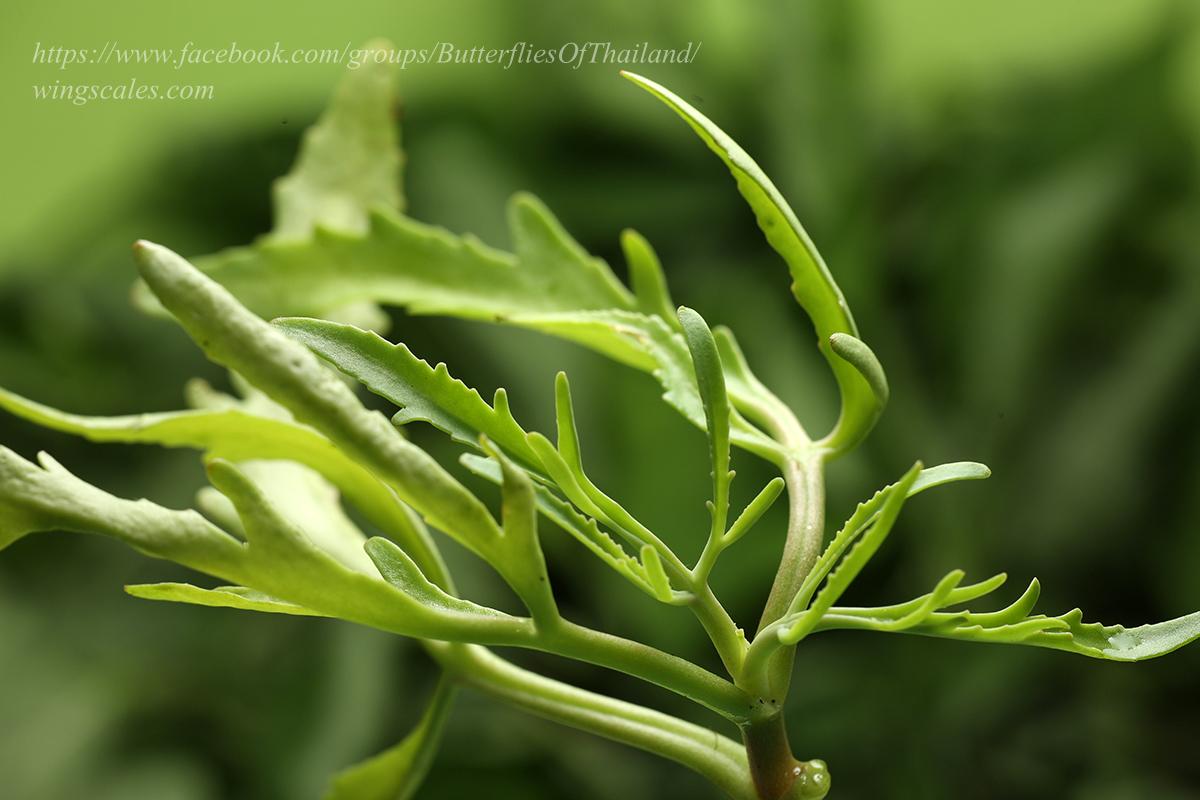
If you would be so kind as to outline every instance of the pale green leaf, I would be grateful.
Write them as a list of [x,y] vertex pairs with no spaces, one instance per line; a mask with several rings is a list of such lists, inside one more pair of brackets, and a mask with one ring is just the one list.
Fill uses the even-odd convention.
[[[409,513],[396,499],[394,494],[368,471],[350,459],[329,440],[309,426],[298,424],[264,405],[264,398],[255,395],[243,401],[217,393],[195,382],[188,388],[193,404],[207,406],[199,410],[106,417],[85,416],[63,412],[0,389],[0,407],[37,424],[99,442],[150,443],[173,447],[189,447],[205,451],[210,457],[239,462],[251,460],[294,461],[320,474],[361,510],[370,522],[405,545],[416,547],[422,533],[415,528]],[[337,538],[335,547],[342,561],[364,567],[360,541],[351,536]],[[310,492],[326,492],[327,488],[314,485]],[[254,477],[262,479],[265,473],[259,468]],[[311,485],[312,481],[296,476],[300,480]]]
[[348,70],[321,118],[305,132],[296,162],[288,174],[275,181],[273,238],[298,240],[307,237],[318,226],[354,232],[365,232],[370,208],[404,209],[400,186],[402,160],[395,121],[395,67],[391,62],[370,57],[373,53],[390,49],[388,42],[373,42],[367,46],[360,68]]

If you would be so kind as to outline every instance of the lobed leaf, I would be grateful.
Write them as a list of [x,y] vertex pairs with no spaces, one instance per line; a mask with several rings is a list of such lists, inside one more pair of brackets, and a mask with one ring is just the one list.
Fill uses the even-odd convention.
[[[429,549],[421,530],[414,525],[410,512],[399,503],[392,491],[313,428],[294,422],[288,413],[256,394],[242,401],[217,393],[198,382],[189,386],[189,394],[197,410],[103,417],[68,414],[0,389],[0,407],[39,425],[99,442],[150,443],[171,447],[189,447],[204,451],[209,457],[241,462],[252,460],[294,461],[319,474],[365,514],[366,518],[389,536],[414,549]],[[342,561],[364,566],[361,536],[358,540],[331,542]],[[325,492],[328,488],[309,480],[308,492]],[[256,478],[264,478],[264,471],[256,468]]]
[[391,48],[388,42],[371,42],[367,47],[368,54],[358,69],[348,70],[320,119],[305,131],[297,159],[289,173],[274,182],[274,226],[270,237],[281,240],[306,238],[318,226],[360,233],[366,229],[369,209],[382,207],[402,211],[404,203],[400,188],[402,159],[394,116],[396,83],[394,67],[385,60],[375,60],[369,54]]
[[909,633],[926,636],[984,642],[1027,645],[1066,651],[1094,658],[1118,661],[1138,661],[1161,656],[1200,639],[1200,612],[1164,622],[1131,628],[1082,622],[1082,613],[1078,608],[1057,617],[1032,613],[1041,590],[1036,578],[1021,596],[1006,608],[995,612],[941,611],[970,601],[991,592],[1003,582],[1003,575],[983,583],[946,592],[938,590],[908,603],[884,608],[829,608],[813,630],[854,629]]

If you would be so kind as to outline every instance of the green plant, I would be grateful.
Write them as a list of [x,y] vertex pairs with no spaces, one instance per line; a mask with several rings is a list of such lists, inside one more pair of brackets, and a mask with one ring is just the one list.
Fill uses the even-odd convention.
[[[181,583],[126,587],[134,596],[277,613],[335,617],[418,639],[445,673],[418,727],[397,746],[337,776],[330,798],[395,798],[413,794],[433,757],[456,688],[469,686],[532,713],[659,754],[692,768],[734,798],[821,797],[830,790],[824,763],[794,759],[782,720],[796,645],[822,630],[847,628],[1039,646],[1125,662],[1157,656],[1200,638],[1200,614],[1133,629],[1082,622],[1079,610],[1056,617],[1033,613],[1038,583],[1000,612],[961,611],[1001,586],[1003,574],[965,587],[957,569],[914,600],[886,607],[839,607],[839,599],[888,536],[908,496],[945,483],[987,477],[985,466],[967,462],[913,469],[860,505],[825,547],[824,467],[862,442],[886,404],[889,389],[881,366],[861,339],[841,292],[786,202],[749,156],[695,109],[650,80],[627,76],[672,107],[728,166],[773,248],[782,256],[840,390],[842,412],[830,433],[812,438],[788,407],[755,377],[730,330],[710,327],[692,309],[675,309],[654,250],[634,232],[621,237],[633,291],[578,246],[535,199],[519,196],[509,208],[514,253],[502,252],[403,217],[389,70],[372,64],[350,75],[328,113],[307,137],[297,165],[276,187],[276,228],[262,240],[190,263],[148,242],[136,245],[139,305],[174,317],[211,359],[230,370],[241,398],[193,383],[188,411],[108,419],[65,414],[3,391],[0,406],[40,424],[97,440],[155,443],[204,451],[211,486],[198,494],[202,515],[118,498],[80,480],[44,453],[38,466],[0,448],[0,548],[31,532],[60,529],[102,534],[234,584],[207,589]],[[448,372],[377,336],[387,319],[377,304],[520,326],[574,341],[657,378],[667,403],[707,434],[712,479],[711,526],[688,562],[594,483],[585,472],[567,377],[555,381],[555,441],[520,426],[500,389],[490,404]],[[571,623],[559,613],[540,544],[539,518],[559,528],[649,597],[690,610],[709,635],[727,674],[722,676],[650,646]],[[662,713],[576,688],[517,667],[487,649],[492,646],[529,648],[616,669],[685,696],[740,730],[741,742]],[[708,583],[722,553],[742,538],[786,489],[789,519],[783,551],[756,634],[748,638],[727,613]],[[526,609],[512,615],[460,598],[427,525],[451,537],[492,566]],[[400,431],[411,421],[429,422],[468,448],[462,466],[499,486],[500,516]],[[779,473],[737,514],[730,503],[733,446],[777,466]],[[366,408],[330,365],[400,408],[391,421]],[[377,535],[368,537],[341,507],[343,498]]]

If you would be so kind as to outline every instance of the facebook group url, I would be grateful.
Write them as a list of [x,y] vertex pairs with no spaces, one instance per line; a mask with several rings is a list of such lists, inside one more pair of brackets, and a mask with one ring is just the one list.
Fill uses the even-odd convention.
[[437,42],[431,47],[411,48],[355,47],[349,43],[339,48],[286,48],[280,41],[266,47],[243,47],[234,42],[220,48],[202,47],[191,41],[180,48],[125,47],[111,39],[101,47],[77,48],[35,43],[32,63],[57,66],[60,70],[89,65],[117,65],[168,66],[178,70],[192,66],[215,65],[342,65],[354,70],[368,63],[391,64],[403,69],[419,65],[488,65],[508,69],[523,65],[559,65],[577,69],[587,65],[631,66],[640,64],[691,63],[698,55],[703,42],[691,42],[677,48],[651,46],[649,42],[623,44],[601,41],[568,42],[552,47],[536,46],[523,40],[506,47],[461,46],[452,42]]

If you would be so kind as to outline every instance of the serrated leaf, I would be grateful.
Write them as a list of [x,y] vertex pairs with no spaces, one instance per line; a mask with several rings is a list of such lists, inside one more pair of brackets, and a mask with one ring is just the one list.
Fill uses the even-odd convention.
[[444,677],[438,684],[422,718],[411,732],[396,745],[381,753],[337,773],[322,800],[410,800],[416,793],[428,772],[439,744],[455,691],[453,683]]
[[[883,488],[870,498],[859,505],[831,540],[803,582],[789,609],[789,613],[798,613],[808,606],[814,592],[835,566],[846,551],[879,515],[889,496],[896,491],[897,483]],[[906,489],[904,500],[928,489],[955,481],[982,479],[990,476],[990,470],[984,465],[973,462],[953,462],[926,469],[921,469]]]
[[512,416],[502,390],[497,392],[495,404],[490,407],[477,392],[452,376],[444,364],[432,366],[416,356],[403,344],[392,344],[375,334],[352,326],[314,319],[286,318],[274,320],[274,325],[343,372],[359,381],[376,394],[402,408],[392,419],[401,425],[414,421],[428,422],[462,443],[478,449],[480,434],[485,435],[528,466],[537,465],[537,458],[526,442],[526,433]]
[[876,512],[846,554],[828,574],[824,586],[809,605],[800,603],[804,590],[797,597],[788,616],[782,620],[778,638],[785,644],[795,644],[815,629],[822,618],[849,586],[873,556],[886,538],[898,516],[921,469],[919,461],[901,480],[884,490]]
[[604,263],[585,254],[537,199],[522,193],[509,202],[508,217],[515,252],[509,253],[487,246],[470,236],[459,237],[437,226],[427,225],[385,209],[373,209],[365,232],[355,233],[318,228],[312,237],[302,241],[263,240],[196,260],[196,266],[226,287],[249,308],[262,317],[296,316],[327,317],[327,310],[367,300],[404,307],[414,314],[443,314],[500,322],[519,314],[636,308],[635,300]]
[[739,191],[748,203],[769,243],[788,265],[792,278],[792,293],[814,323],[817,335],[818,347],[825,356],[837,380],[842,398],[842,409],[837,425],[821,443],[836,454],[850,449],[866,435],[877,416],[875,394],[858,369],[834,354],[829,338],[838,332],[858,336],[856,325],[841,292],[811,239],[779,191],[752,158],[722,130],[703,114],[663,86],[633,73],[622,72],[625,77],[663,102],[680,116],[712,151],[723,161],[734,177]]
[[226,608],[293,615],[324,617],[328,615],[240,586],[223,586],[212,589],[206,589],[185,583],[128,584],[124,590],[132,596],[149,600],[179,602],[210,607]]
[[[1039,592],[1037,579],[1011,606],[996,612],[949,611],[929,613],[917,624],[902,627],[895,623],[897,610],[921,603],[928,605],[929,595],[902,605],[879,609],[830,608],[813,630],[854,629],[908,633],[932,637],[1001,644],[1017,644],[1060,650],[1099,659],[1119,661],[1139,661],[1164,655],[1200,639],[1200,612],[1164,622],[1131,628],[1082,622],[1082,611],[1076,609],[1057,617],[1030,614]],[[940,602],[944,609],[968,601],[964,592],[980,595],[995,588],[999,581],[993,579],[984,584],[955,590]]]

